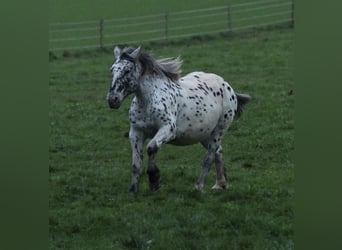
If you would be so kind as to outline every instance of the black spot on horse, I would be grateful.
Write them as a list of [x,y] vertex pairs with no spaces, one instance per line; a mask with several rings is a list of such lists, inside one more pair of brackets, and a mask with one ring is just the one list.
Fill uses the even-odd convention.
[[229,110],[228,112],[229,116],[232,116],[233,112],[233,110]]

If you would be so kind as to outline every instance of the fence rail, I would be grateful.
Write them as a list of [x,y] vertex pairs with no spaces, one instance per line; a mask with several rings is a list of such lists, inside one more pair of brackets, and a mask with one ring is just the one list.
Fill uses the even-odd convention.
[[105,47],[115,44],[121,44],[138,43],[152,41],[168,41],[172,39],[223,32],[233,32],[253,28],[279,24],[287,23],[293,26],[294,22],[294,0],[266,0],[235,4],[231,4],[201,9],[197,9],[174,12],[167,12],[159,14],[122,18],[93,20],[80,22],[56,23],[50,23],[49,40],[50,51]]

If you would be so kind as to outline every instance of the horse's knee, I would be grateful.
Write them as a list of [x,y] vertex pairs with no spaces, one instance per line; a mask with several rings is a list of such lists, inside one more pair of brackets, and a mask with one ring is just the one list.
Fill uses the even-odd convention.
[[148,144],[147,148],[147,152],[149,156],[157,153],[158,149],[159,149],[157,144],[156,141],[152,141]]
[[219,146],[216,151],[215,154],[216,157],[221,156],[223,152],[222,150],[222,146]]
[[133,194],[137,194],[138,193],[138,189],[139,189],[138,183],[133,183],[135,184],[132,184],[129,190],[130,193]]

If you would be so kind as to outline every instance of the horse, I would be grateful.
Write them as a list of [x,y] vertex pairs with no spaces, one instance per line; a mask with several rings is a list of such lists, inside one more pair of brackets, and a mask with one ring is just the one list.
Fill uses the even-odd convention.
[[149,185],[151,192],[159,189],[161,185],[160,172],[155,162],[155,156],[164,143],[182,146],[201,143],[207,151],[204,157],[201,173],[195,186],[197,190],[203,191],[205,178],[214,162],[217,170],[216,182],[212,189],[228,189],[228,181],[224,168],[221,143],[226,132],[235,118],[240,116],[244,105],[250,101],[250,95],[235,93],[232,87],[221,77],[215,74],[200,72],[193,72],[181,77],[181,66],[182,62],[179,58],[172,58],[156,59],[150,55],[141,51],[141,47],[136,48],[128,47],[121,49],[117,45],[114,49],[114,62],[110,68],[112,80],[107,96],[109,107],[113,109],[118,109],[126,97],[134,93],[129,112],[130,127],[129,138],[132,151],[132,170],[131,185],[129,191],[134,194],[138,192],[143,158],[143,146],[146,139],[151,139],[147,145],[148,163],[147,172],[149,179]]

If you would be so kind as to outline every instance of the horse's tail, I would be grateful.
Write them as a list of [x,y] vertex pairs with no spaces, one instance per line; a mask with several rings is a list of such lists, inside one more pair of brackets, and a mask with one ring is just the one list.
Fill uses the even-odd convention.
[[243,109],[244,105],[248,103],[251,99],[251,96],[247,94],[238,94],[236,93],[238,105],[237,103],[237,112],[235,116],[237,118],[239,118],[241,116]]

